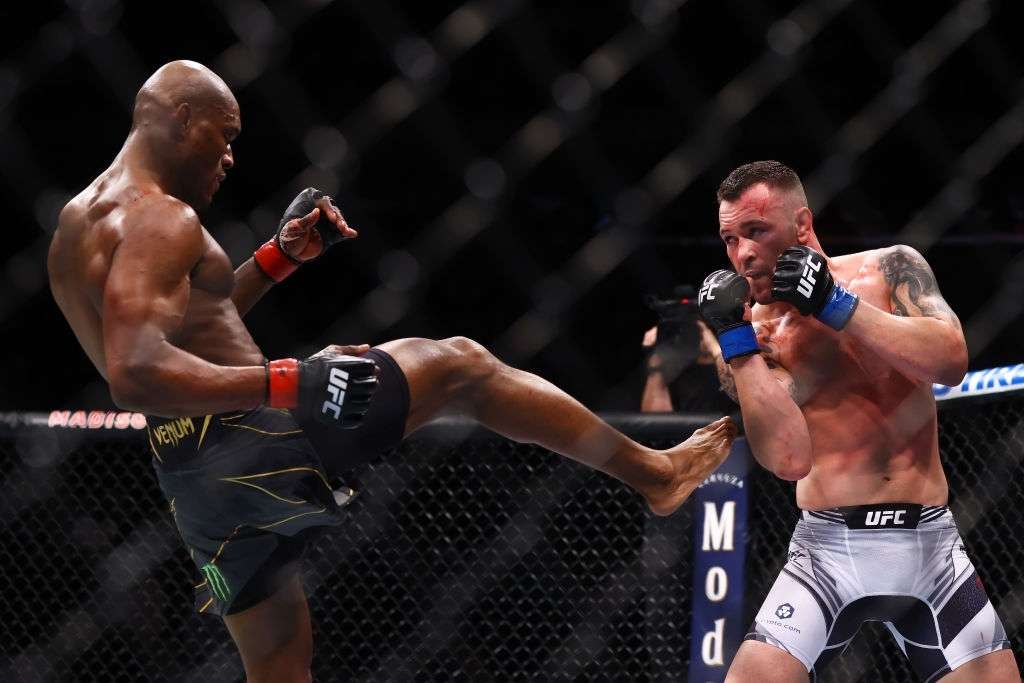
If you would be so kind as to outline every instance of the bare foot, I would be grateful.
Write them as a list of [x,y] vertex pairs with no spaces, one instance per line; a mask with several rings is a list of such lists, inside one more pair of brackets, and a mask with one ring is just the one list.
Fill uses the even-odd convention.
[[728,455],[738,429],[728,415],[694,432],[687,440],[665,452],[675,467],[674,478],[656,493],[645,496],[653,513],[663,516],[672,514],[704,480],[708,475],[715,471]]

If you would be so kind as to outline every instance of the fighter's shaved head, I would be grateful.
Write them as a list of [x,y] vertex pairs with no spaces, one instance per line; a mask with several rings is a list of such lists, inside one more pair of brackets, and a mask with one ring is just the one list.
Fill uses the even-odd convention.
[[194,61],[178,60],[163,65],[146,80],[136,95],[131,131],[125,145],[133,165],[147,169],[156,177],[163,191],[185,201],[195,208],[202,208],[209,204],[234,162],[232,143],[241,131],[239,106],[227,84],[210,69]]
[[177,60],[165,64],[150,76],[137,93],[133,113],[133,128],[148,123],[155,115],[165,115],[174,111],[183,103],[195,109],[203,109],[211,107],[229,112],[237,111],[237,103],[228,86],[216,73],[198,62],[187,60]]

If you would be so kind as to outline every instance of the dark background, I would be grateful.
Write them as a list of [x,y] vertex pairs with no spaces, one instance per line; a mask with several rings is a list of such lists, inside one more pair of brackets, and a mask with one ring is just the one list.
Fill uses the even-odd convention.
[[237,164],[203,221],[238,264],[267,236],[294,192],[310,184],[334,193],[361,239],[339,247],[270,293],[246,319],[267,356],[302,355],[328,343],[379,342],[398,337],[466,335],[481,341],[506,361],[548,377],[594,408],[636,408],[641,382],[641,335],[655,321],[641,297],[698,281],[727,262],[718,235],[714,188],[733,166],[773,157],[792,165],[805,181],[823,246],[832,254],[908,242],[925,253],[967,331],[973,369],[1023,361],[1021,322],[1024,241],[1022,51],[1018,3],[981,1],[906,3],[879,0],[555,2],[398,1],[149,3],[90,0],[7,4],[0,15],[0,194],[6,214],[0,269],[0,410],[110,406],[109,395],[64,322],[46,287],[45,252],[60,206],[108,165],[127,134],[132,98],[147,75],[167,60],[191,57],[215,69],[231,85],[241,105],[243,133],[234,146]]

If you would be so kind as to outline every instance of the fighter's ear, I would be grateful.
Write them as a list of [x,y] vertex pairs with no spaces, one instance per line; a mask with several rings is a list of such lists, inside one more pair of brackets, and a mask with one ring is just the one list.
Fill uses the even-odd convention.
[[174,111],[173,118],[176,136],[180,138],[184,138],[186,133],[191,125],[192,121],[192,113],[190,104],[186,103],[180,103]]
[[811,240],[813,236],[813,215],[810,209],[805,206],[796,210],[795,217],[795,226],[797,239],[800,245],[807,245]]

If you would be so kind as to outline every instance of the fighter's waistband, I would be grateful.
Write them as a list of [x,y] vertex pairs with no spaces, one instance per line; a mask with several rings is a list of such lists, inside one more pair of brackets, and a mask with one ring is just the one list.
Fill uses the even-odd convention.
[[948,525],[952,517],[948,506],[929,506],[912,503],[882,503],[864,505],[839,507],[813,511],[807,510],[802,511],[801,519],[807,523],[843,525],[850,529],[913,529],[930,524]]
[[183,466],[200,455],[222,446],[229,449],[248,446],[254,443],[285,438],[302,433],[289,412],[262,407],[251,410],[194,417],[170,418],[147,416],[149,443],[157,465],[164,469],[172,469]]

